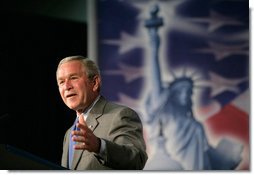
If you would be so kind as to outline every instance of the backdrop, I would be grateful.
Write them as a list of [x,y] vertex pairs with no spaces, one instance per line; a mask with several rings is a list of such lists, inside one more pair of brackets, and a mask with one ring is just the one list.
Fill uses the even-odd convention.
[[136,110],[139,114],[143,123],[145,136],[149,158],[145,170],[197,170],[202,169],[249,170],[249,105],[250,101],[249,84],[249,12],[247,0],[167,0],[155,1],[141,0],[137,1],[131,0],[97,0],[98,40],[98,60],[103,80],[102,94],[109,99],[128,106]]

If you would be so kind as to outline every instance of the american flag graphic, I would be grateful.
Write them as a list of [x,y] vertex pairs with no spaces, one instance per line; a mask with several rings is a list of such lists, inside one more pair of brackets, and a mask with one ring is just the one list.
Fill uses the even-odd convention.
[[101,70],[102,80],[102,94],[110,100],[129,106],[138,112],[143,123],[148,156],[149,156],[145,170],[215,170],[219,169],[230,170],[250,170],[249,121],[250,102],[249,79],[249,9],[247,0],[160,0],[156,1],[150,0],[97,0],[98,41],[98,63]]

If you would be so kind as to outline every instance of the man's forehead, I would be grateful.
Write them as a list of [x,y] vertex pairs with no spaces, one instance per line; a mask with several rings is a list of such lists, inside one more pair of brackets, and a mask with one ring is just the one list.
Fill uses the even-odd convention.
[[68,62],[61,64],[58,69],[57,74],[57,76],[60,77],[58,78],[72,75],[76,75],[79,74],[84,73],[84,71],[82,65],[83,64],[79,64]]
[[74,61],[70,61],[60,64],[58,69],[63,71],[67,70],[68,71],[73,69],[78,70],[83,70],[83,66],[81,62],[76,60],[72,60]]

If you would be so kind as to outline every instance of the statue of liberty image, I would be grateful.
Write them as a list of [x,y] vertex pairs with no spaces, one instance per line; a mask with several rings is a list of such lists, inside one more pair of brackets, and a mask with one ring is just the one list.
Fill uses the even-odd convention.
[[148,117],[146,124],[152,127],[157,126],[160,130],[157,134],[151,136],[148,132],[148,136],[154,137],[148,139],[154,141],[155,145],[155,150],[153,156],[150,157],[145,168],[147,170],[202,170],[221,169],[225,170],[230,169],[235,169],[241,160],[240,155],[242,150],[241,146],[232,144],[229,140],[226,139],[222,140],[216,148],[209,145],[202,123],[198,122],[193,115],[192,108],[192,99],[194,84],[193,79],[184,75],[177,77],[173,75],[175,79],[170,83],[168,87],[163,87],[162,84],[159,62],[159,54],[160,39],[158,33],[159,27],[163,26],[163,19],[157,16],[159,9],[158,4],[152,7],[150,12],[151,18],[145,21],[145,26],[148,30],[150,39],[151,52],[151,56],[148,61],[149,73],[149,80],[151,84],[146,103],[146,110]]

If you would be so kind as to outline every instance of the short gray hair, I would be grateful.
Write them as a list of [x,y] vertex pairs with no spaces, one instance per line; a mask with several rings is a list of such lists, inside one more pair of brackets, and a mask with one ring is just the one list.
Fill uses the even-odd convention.
[[86,72],[85,72],[89,80],[92,80],[96,74],[97,76],[98,74],[99,78],[101,78],[99,69],[95,63],[95,62],[90,59],[84,57],[80,55],[76,55],[78,56],[69,56],[64,58],[59,62],[56,73],[57,73],[58,70],[60,66],[61,65],[67,62],[72,61],[79,61],[84,67]]

